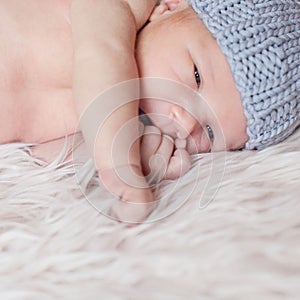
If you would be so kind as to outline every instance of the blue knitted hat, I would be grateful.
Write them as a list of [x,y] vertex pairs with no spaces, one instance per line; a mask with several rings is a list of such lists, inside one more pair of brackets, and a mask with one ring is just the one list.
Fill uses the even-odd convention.
[[242,101],[247,122],[247,132],[250,140],[245,144],[245,149],[261,149],[284,140],[300,125],[300,0],[187,0],[213,35],[222,51],[227,58],[238,89],[241,95]]

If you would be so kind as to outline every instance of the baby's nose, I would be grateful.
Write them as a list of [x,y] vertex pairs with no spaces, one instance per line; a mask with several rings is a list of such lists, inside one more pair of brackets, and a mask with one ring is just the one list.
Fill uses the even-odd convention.
[[177,132],[176,133],[178,139],[186,139],[193,131],[197,123],[197,122],[194,117],[183,108],[179,106],[175,105],[172,110],[172,116],[174,120],[175,126]]

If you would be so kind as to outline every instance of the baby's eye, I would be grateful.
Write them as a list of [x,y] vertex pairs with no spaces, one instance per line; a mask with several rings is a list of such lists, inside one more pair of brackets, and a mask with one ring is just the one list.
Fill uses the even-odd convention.
[[211,125],[206,125],[207,133],[208,131],[208,136],[211,142],[212,144],[214,140],[214,133],[211,127],[209,126]]
[[198,88],[200,87],[201,83],[201,78],[198,70],[196,65],[194,65],[194,74],[196,83]]

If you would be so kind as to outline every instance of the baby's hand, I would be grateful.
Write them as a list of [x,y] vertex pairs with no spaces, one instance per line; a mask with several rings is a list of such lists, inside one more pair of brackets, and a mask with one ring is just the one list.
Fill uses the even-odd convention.
[[186,173],[191,168],[191,158],[189,154],[186,150],[186,140],[177,140],[175,141],[170,137],[161,133],[161,131],[156,126],[145,126],[143,132],[141,143],[141,159],[143,171],[149,183],[156,183],[164,179],[176,179]]
[[103,170],[98,172],[99,179],[106,188],[109,191],[115,195],[116,199],[110,210],[110,216],[120,221],[127,223],[139,223],[143,222],[156,206],[156,202],[154,201],[152,192],[141,171],[140,167],[136,166],[125,165],[123,166]]

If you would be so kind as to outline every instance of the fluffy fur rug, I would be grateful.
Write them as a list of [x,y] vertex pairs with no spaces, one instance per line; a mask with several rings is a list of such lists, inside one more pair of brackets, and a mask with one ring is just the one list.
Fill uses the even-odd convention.
[[161,201],[146,223],[135,227],[129,227],[105,216],[111,198],[94,182],[93,173],[83,151],[78,150],[73,162],[63,162],[65,150],[50,165],[32,156],[32,150],[39,155],[48,152],[57,155],[57,145],[43,145],[39,150],[28,145],[14,144],[0,146],[0,300],[21,299],[156,299],[300,299],[300,129],[288,141],[260,152],[240,152],[209,154],[196,157],[192,170],[177,182],[164,182],[154,190]]

